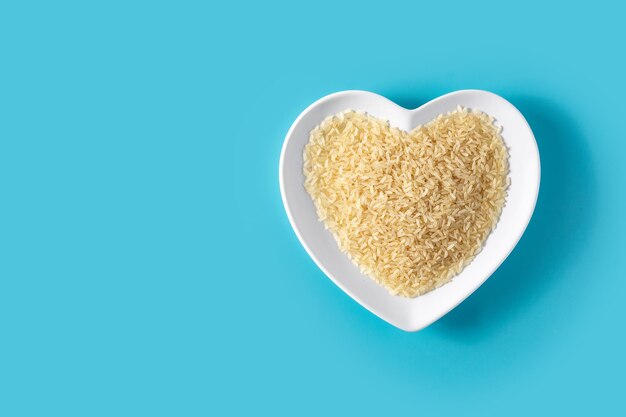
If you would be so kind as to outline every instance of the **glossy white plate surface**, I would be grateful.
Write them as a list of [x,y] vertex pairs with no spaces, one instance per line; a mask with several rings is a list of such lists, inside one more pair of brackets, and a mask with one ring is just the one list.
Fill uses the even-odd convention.
[[[405,331],[417,331],[433,323],[459,304],[487,280],[511,252],[521,237],[532,215],[538,195],[540,180],[540,163],[538,150],[533,133],[521,113],[509,102],[496,94],[479,90],[463,90],[443,95],[414,110],[406,109],[379,95],[364,91],[345,91],[329,95],[315,102],[300,114],[287,133],[280,158],[279,176],[282,199],[291,224],[302,245],[321,270],[345,292],[368,310],[390,323]],[[310,131],[328,116],[350,109],[365,111],[373,116],[388,120],[392,125],[407,131],[432,120],[442,113],[453,111],[458,105],[485,112],[496,119],[496,124],[503,127],[502,136],[509,151],[510,177],[511,181],[505,206],[496,227],[486,240],[484,248],[468,266],[448,283],[424,295],[411,299],[393,295],[366,276],[339,249],[331,234],[318,219],[313,202],[303,186],[303,149],[309,138]]]

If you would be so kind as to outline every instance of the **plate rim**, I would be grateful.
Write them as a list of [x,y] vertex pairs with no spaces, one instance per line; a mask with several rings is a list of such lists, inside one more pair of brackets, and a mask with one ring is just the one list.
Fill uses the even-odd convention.
[[[477,89],[463,89],[447,93],[428,101],[413,109],[407,108],[380,94],[364,90],[343,90],[323,96],[305,108],[292,123],[284,139],[279,160],[279,181],[281,197],[289,222],[299,241],[309,256],[323,273],[336,285],[351,298],[367,310],[384,321],[404,331],[411,332],[419,331],[437,321],[459,305],[485,283],[502,264],[516,247],[527,228],[534,213],[539,194],[541,179],[541,161],[538,147],[534,133],[528,122],[521,112],[511,103],[501,96],[489,91]],[[294,131],[301,121],[305,117],[314,109],[327,102],[348,95],[368,95],[384,101],[413,116],[424,107],[446,99],[448,96],[473,93],[484,94],[501,100],[515,112],[524,123],[532,140],[534,155],[537,161],[535,174],[536,180],[530,209],[524,219],[523,225],[513,240],[510,246],[491,270],[484,274],[484,278],[462,296],[457,298],[448,309],[443,309],[433,319],[421,324],[412,326],[397,323],[384,316],[349,289],[328,270],[315,254],[302,234],[294,218],[287,196],[285,185],[285,171],[284,167],[287,148],[293,136]],[[377,117],[374,113],[372,116]]]

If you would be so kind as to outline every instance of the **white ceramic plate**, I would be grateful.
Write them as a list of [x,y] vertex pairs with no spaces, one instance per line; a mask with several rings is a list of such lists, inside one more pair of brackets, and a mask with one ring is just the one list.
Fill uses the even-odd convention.
[[[477,90],[461,90],[439,97],[414,110],[408,110],[379,95],[364,91],[347,91],[335,93],[318,100],[301,113],[287,133],[280,160],[279,176],[282,199],[291,224],[302,245],[321,270],[346,293],[374,314],[403,330],[417,331],[433,323],[454,308],[486,281],[506,258],[520,239],[533,213],[540,185],[540,163],[538,149],[532,131],[522,114],[508,101],[493,93]],[[309,138],[309,132],[326,117],[348,109],[365,111],[373,116],[391,121],[391,125],[408,131],[435,118],[439,114],[455,110],[458,105],[485,112],[496,119],[496,124],[503,127],[502,136],[509,150],[510,177],[511,183],[501,217],[496,227],[486,240],[484,248],[466,268],[450,282],[424,295],[411,299],[395,296],[366,276],[339,249],[331,234],[318,219],[313,202],[303,186],[303,149]]]

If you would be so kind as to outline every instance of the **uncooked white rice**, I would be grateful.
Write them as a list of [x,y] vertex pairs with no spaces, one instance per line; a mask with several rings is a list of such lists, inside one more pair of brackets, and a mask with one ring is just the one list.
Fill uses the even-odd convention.
[[388,122],[359,112],[348,111],[329,117],[313,130],[304,151],[305,187],[315,204],[319,218],[333,234],[339,246],[363,272],[385,287],[393,294],[414,297],[443,285],[460,272],[481,249],[486,238],[496,224],[505,200],[508,183],[508,153],[493,118],[483,113],[459,108],[409,132],[390,127]]

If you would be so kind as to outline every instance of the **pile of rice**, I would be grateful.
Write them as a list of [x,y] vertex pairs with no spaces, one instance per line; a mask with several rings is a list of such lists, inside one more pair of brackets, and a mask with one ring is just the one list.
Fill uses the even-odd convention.
[[462,270],[481,249],[486,238],[496,224],[505,200],[508,183],[508,153],[493,118],[483,113],[460,108],[410,132],[391,127],[388,122],[359,112],[347,111],[327,118],[312,131],[304,152],[305,187],[315,204],[319,218],[333,234],[339,246],[362,271],[393,294],[414,297],[441,286]]

